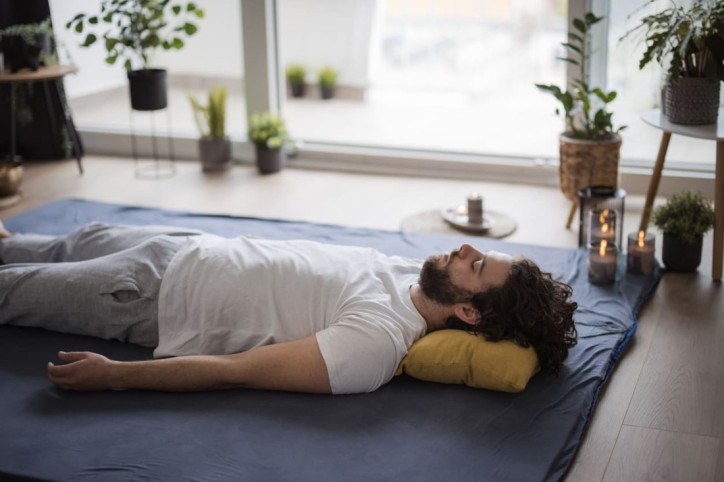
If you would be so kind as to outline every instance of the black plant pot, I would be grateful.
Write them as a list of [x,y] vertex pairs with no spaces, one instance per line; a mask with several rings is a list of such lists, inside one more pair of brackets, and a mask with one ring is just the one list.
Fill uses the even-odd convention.
[[40,54],[44,52],[49,54],[51,50],[50,43],[50,37],[46,34],[38,34],[33,36],[32,41],[28,42],[21,36],[10,36],[4,37],[0,43],[0,48],[4,57],[5,67],[12,73],[16,72],[24,68],[28,68],[36,72],[42,64]]
[[166,71],[162,69],[143,69],[128,72],[131,105],[134,110],[141,111],[152,111],[167,108],[167,94]]
[[667,270],[679,272],[692,272],[696,271],[701,261],[703,236],[697,236],[692,243],[687,243],[680,238],[673,235],[664,233],[662,258]]
[[282,148],[271,149],[257,145],[256,146],[257,166],[260,173],[263,174],[271,174],[279,171],[286,165],[286,151]]
[[328,100],[333,98],[335,94],[335,86],[327,86],[323,85],[319,88],[321,88],[321,95],[322,99]]
[[305,93],[305,84],[303,83],[290,83],[291,92],[293,97],[304,97]]

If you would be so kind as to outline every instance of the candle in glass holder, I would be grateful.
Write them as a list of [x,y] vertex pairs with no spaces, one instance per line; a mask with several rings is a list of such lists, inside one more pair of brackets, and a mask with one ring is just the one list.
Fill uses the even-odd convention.
[[589,283],[601,285],[611,284],[615,282],[618,250],[615,244],[609,244],[607,240],[603,240],[599,243],[589,245],[588,272]]
[[481,225],[483,222],[483,200],[479,193],[473,192],[468,196],[467,200],[468,210],[467,208],[468,216],[468,223],[473,224]]
[[647,233],[642,230],[637,233],[631,233],[628,235],[627,254],[627,272],[634,274],[652,275],[654,269],[655,238],[653,233]]
[[609,246],[615,244],[616,222],[616,212],[606,208],[607,209],[594,209],[589,212],[589,244],[597,244],[605,240]]

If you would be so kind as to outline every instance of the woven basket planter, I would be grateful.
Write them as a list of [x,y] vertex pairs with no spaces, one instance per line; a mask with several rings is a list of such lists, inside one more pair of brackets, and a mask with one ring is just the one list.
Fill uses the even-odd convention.
[[578,192],[590,186],[610,186],[614,188],[618,186],[618,170],[620,155],[620,149],[622,141],[620,136],[616,135],[609,140],[579,140],[563,134],[560,137],[560,159],[559,176],[561,190],[568,200],[578,203]]
[[665,90],[665,112],[670,122],[677,124],[692,125],[702,125],[713,124],[717,122],[720,94],[720,83],[719,79],[697,78],[680,78],[674,83],[667,83]]

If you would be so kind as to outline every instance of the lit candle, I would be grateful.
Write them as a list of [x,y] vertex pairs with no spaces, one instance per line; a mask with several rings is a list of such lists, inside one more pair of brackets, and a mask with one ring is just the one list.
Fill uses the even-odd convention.
[[481,225],[483,222],[483,200],[479,193],[473,192],[468,196],[467,201],[468,221],[470,224],[474,224]]
[[589,214],[589,244],[597,244],[605,240],[609,246],[615,244],[616,220],[616,212],[606,208],[601,210],[592,210]]
[[589,282],[599,285],[611,284],[615,281],[617,262],[617,249],[615,244],[609,244],[607,240],[603,240],[598,244],[593,244],[589,246],[588,272]]
[[629,273],[635,274],[652,275],[654,268],[655,238],[653,233],[647,233],[642,230],[637,233],[631,233],[628,235],[627,264],[627,269]]

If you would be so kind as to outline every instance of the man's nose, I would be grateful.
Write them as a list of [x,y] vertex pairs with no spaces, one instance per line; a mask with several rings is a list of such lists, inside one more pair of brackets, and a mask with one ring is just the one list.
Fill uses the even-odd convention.
[[460,247],[459,252],[460,258],[464,258],[471,255],[478,256],[482,254],[472,246],[466,243],[465,243]]

